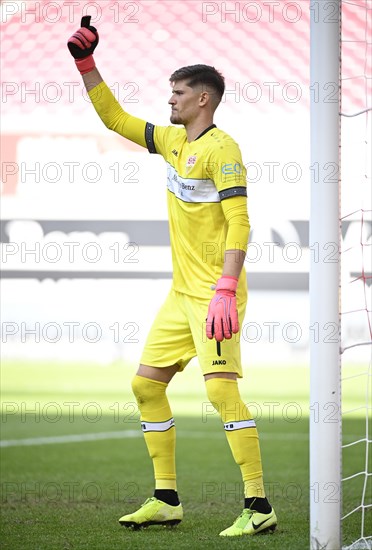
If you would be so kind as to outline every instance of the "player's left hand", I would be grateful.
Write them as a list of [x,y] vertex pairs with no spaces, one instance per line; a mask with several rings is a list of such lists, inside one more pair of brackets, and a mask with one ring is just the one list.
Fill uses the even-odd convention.
[[238,282],[238,278],[227,276],[222,276],[217,282],[215,294],[209,305],[206,327],[206,334],[209,339],[215,338],[220,343],[224,338],[231,339],[232,335],[239,332],[239,323],[236,302],[236,291]]

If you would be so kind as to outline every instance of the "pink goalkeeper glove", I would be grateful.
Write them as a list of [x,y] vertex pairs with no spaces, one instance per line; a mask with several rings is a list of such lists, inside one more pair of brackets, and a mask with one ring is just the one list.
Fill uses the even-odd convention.
[[67,44],[69,50],[71,54],[75,59],[76,65],[81,74],[85,74],[91,71],[95,68],[95,63],[92,55],[99,41],[99,36],[96,28],[90,25],[91,16],[84,16],[81,20],[81,28],[70,37]]
[[206,327],[206,334],[209,339],[215,338],[217,342],[221,342],[224,338],[231,339],[233,333],[239,333],[239,323],[236,302],[236,291],[238,283],[238,279],[230,276],[222,276],[217,282],[215,294],[209,305]]

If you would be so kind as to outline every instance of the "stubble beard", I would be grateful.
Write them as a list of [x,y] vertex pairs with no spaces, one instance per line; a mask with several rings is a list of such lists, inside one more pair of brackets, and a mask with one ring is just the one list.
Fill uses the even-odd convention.
[[171,123],[174,124],[183,124],[183,123],[178,113],[171,113],[170,120]]

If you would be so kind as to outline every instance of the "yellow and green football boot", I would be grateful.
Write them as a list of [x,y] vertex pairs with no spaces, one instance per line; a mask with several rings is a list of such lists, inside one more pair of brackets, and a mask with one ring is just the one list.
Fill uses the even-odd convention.
[[231,536],[254,535],[269,530],[274,531],[277,525],[277,517],[273,508],[269,514],[265,514],[246,508],[243,511],[231,526],[220,533],[220,536]]
[[119,520],[119,523],[124,526],[136,529],[153,525],[158,525],[173,526],[181,522],[183,518],[183,509],[181,503],[177,506],[172,506],[154,497],[151,497],[146,500],[136,512],[122,516]]

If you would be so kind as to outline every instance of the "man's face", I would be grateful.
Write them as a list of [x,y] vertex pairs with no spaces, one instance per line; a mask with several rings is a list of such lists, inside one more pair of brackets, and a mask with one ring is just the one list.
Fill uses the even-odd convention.
[[187,85],[185,80],[171,83],[172,89],[172,95],[168,102],[171,106],[171,111],[170,122],[174,124],[181,124],[186,125],[196,118],[199,113],[199,107],[200,93],[201,91],[197,85],[194,89],[188,86]]

